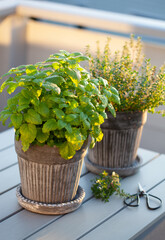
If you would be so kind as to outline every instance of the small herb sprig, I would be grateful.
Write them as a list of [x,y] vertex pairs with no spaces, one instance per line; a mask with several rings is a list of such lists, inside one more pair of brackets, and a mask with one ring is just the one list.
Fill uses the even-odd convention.
[[115,193],[115,195],[119,195],[120,197],[125,198],[130,197],[130,194],[125,193],[123,189],[120,189],[119,175],[113,171],[111,177],[105,170],[103,173],[99,174],[99,177],[95,178],[97,179],[92,180],[93,184],[91,188],[91,189],[93,193],[95,198],[100,199],[105,202],[109,202],[109,199],[112,194]]

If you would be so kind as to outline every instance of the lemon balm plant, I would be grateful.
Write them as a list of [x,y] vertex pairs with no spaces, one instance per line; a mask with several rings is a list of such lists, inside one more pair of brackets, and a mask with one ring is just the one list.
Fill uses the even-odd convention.
[[[99,42],[97,46],[96,55],[92,56],[90,52],[90,46],[87,47],[87,55],[91,58],[89,62],[89,68],[92,75],[95,78],[99,76],[107,79],[110,85],[118,89],[121,102],[121,105],[114,103],[114,109],[111,109],[111,113],[116,112],[115,122],[110,113],[106,113],[108,114],[108,119],[101,127],[104,134],[103,142],[97,144],[97,148],[89,150],[89,157],[92,163],[88,165],[91,170],[100,173],[106,168],[110,171],[117,171],[122,176],[126,176],[134,173],[138,170],[141,161],[137,154],[137,150],[139,146],[143,126],[147,118],[147,111],[152,113],[157,112],[164,114],[164,111],[156,111],[155,108],[161,105],[165,105],[165,65],[164,65],[158,69],[150,64],[150,60],[145,58],[142,52],[142,42],[140,38],[135,41],[133,34],[128,42],[125,43],[121,51],[116,51],[113,55],[110,46],[110,39],[108,39],[103,52],[101,52]],[[91,166],[93,162],[95,166]]]
[[[11,119],[10,127],[14,125],[15,133],[15,144],[19,162],[23,195],[27,198],[38,202],[55,203],[70,201],[76,196],[83,158],[86,152],[88,136],[90,135],[92,139],[91,146],[97,141],[101,141],[103,136],[100,126],[106,117],[105,109],[108,107],[112,108],[112,102],[119,103],[119,98],[117,90],[109,86],[106,80],[100,77],[96,79],[91,79],[89,73],[79,65],[79,62],[89,59],[80,53],[71,53],[61,50],[60,52],[50,56],[46,61],[31,65],[20,66],[12,69],[7,73],[2,76],[2,78],[7,77],[0,89],[1,93],[7,86],[7,92],[10,94],[20,87],[20,91],[17,94],[8,100],[7,105],[1,113],[1,119],[4,125],[7,118]],[[38,179],[31,184],[32,188],[28,190],[28,175],[33,174],[35,168],[38,172]],[[40,194],[44,185],[46,190],[52,188],[53,194]],[[42,175],[43,181],[47,177],[46,183],[40,184]],[[46,170],[39,170],[42,163],[44,168],[47,166]],[[32,179],[36,179],[36,171]],[[66,177],[61,177],[62,172]],[[41,195],[47,196],[41,199]],[[37,162],[40,167],[36,167]],[[49,168],[52,163],[53,167]]]
[[113,87],[109,87],[106,80],[101,78],[90,80],[89,73],[77,63],[89,59],[79,53],[74,53],[70,54],[62,50],[59,54],[55,54],[42,63],[38,63],[34,65],[20,66],[12,69],[1,77],[10,76],[1,86],[1,92],[6,87],[8,87],[7,91],[10,95],[17,87],[22,87],[22,90],[13,97],[8,100],[8,104],[1,113],[1,118],[5,124],[6,119],[10,117],[12,123],[8,126],[14,126],[16,133],[16,140],[21,140],[25,152],[31,144],[55,146],[59,147],[62,157],[68,159],[74,156],[76,150],[80,149],[89,134],[90,134],[94,142],[102,140],[102,133],[100,127],[106,117],[105,110],[107,106],[112,107],[111,101],[115,101],[119,103],[118,93]]

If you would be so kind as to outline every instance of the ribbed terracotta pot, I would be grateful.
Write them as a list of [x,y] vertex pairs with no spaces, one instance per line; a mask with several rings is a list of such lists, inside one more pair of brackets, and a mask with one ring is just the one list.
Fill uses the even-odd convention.
[[22,149],[21,141],[15,141],[15,148],[18,158],[19,166],[21,181],[21,187],[23,196],[31,200],[43,203],[48,203],[52,204],[69,202],[76,196],[83,162],[83,160],[87,150],[87,140],[81,149],[77,151],[75,155],[72,159],[68,160],[63,159],[60,155],[57,146],[51,147],[46,145],[42,146],[31,146],[25,153]]
[[[137,151],[140,143],[143,127],[147,119],[147,111],[143,112],[135,112],[131,113],[117,112],[115,119],[110,113],[107,113],[108,117],[105,121],[101,126],[104,136],[102,141],[97,143],[93,149],[88,149],[88,156],[89,162],[96,166],[94,167],[101,166],[100,171],[94,171],[92,172],[98,173],[104,169],[108,170],[109,169],[115,170],[119,172],[122,176],[131,175],[135,171],[128,171],[136,167],[136,161],[139,162],[139,159],[137,159]],[[124,170],[124,174],[122,174],[122,168],[127,170]],[[89,168],[89,164],[87,164],[87,168]],[[91,171],[93,170],[90,168]]]

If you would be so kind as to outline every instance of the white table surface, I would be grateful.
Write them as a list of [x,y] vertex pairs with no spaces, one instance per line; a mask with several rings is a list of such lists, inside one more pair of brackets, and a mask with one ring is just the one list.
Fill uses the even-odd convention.
[[[124,206],[123,201],[120,197],[114,195],[110,197],[110,202],[106,203],[96,199],[92,196],[90,180],[96,177],[83,166],[82,172],[79,184],[85,189],[86,195],[82,205],[74,212],[64,215],[54,216],[35,214],[24,209],[18,204],[15,192],[16,192],[16,186],[20,184],[20,180],[16,154],[14,148],[14,130],[10,129],[0,134],[0,240],[20,240],[25,239],[32,240],[36,239],[49,240],[72,240],[76,239],[91,240],[109,240],[113,239],[118,240],[137,239],[142,233],[159,219],[165,215],[165,206],[164,202],[160,209],[153,211],[148,210],[145,203],[145,199],[142,199],[139,207],[135,208],[131,208]],[[138,173],[134,175],[121,180],[121,187],[127,192],[131,194],[135,193],[137,189],[137,183],[140,182],[145,189],[158,196],[164,201],[165,197],[165,155],[139,148],[138,153],[143,158],[143,163]]]

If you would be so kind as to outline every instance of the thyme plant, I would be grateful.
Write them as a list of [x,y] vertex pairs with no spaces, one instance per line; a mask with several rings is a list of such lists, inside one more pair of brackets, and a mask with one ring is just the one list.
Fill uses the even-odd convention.
[[109,86],[106,80],[100,77],[96,79],[91,79],[89,73],[78,64],[82,61],[89,59],[78,52],[70,53],[61,49],[60,53],[52,54],[46,61],[30,65],[22,65],[18,67],[10,69],[7,73],[2,76],[2,79],[7,78],[1,86],[0,91],[1,93],[6,87],[9,94],[13,93],[19,87],[20,91],[12,97],[7,100],[7,105],[0,114],[0,119],[4,124],[9,117],[11,121],[9,127],[14,126],[16,140],[21,140],[24,152],[32,145],[36,144],[41,146],[45,144],[59,147],[60,153],[63,158],[68,159],[72,158],[76,152],[81,148],[84,142],[90,134],[92,139],[91,146],[94,146],[96,141],[101,141],[103,136],[100,126],[106,117],[105,108],[113,109],[112,102],[120,103],[118,92],[114,87]]
[[116,51],[114,55],[112,55],[110,45],[110,41],[109,37],[104,48],[104,52],[101,52],[99,42],[97,42],[97,47],[96,56],[92,56],[90,50],[90,46],[87,46],[86,50],[86,54],[90,57],[89,65],[89,69],[93,77],[95,78],[100,76],[108,80],[109,84],[117,89],[118,89],[121,102],[121,105],[115,104],[114,106],[115,110],[119,112],[136,111],[142,111],[147,109],[148,111],[153,113],[156,107],[160,105],[165,105],[165,65],[163,65],[158,69],[150,64],[150,59],[146,59],[142,53],[142,42],[139,36],[136,43],[134,37],[135,36],[131,35],[130,40],[124,44],[122,51]]

